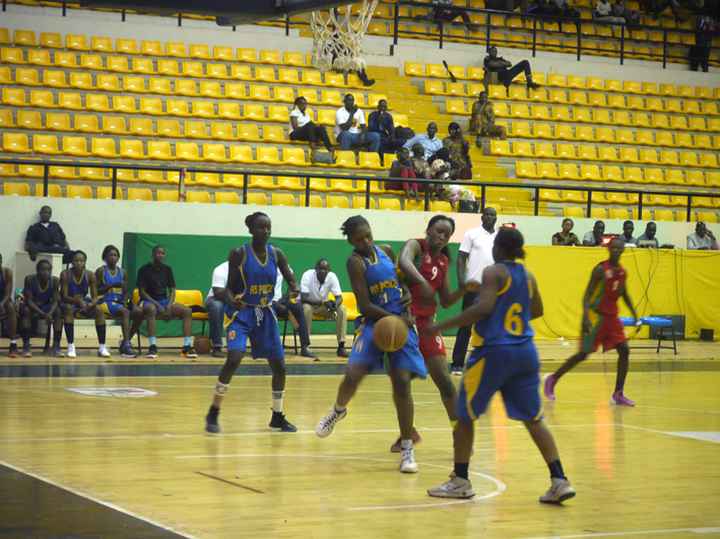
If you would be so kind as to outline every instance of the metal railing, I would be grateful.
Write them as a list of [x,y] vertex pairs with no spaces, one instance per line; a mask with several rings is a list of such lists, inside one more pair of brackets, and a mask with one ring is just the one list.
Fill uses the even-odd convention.
[[[386,182],[404,182],[409,181],[423,185],[457,185],[480,188],[479,212],[488,205],[488,189],[494,188],[528,190],[533,192],[533,215],[538,216],[540,212],[540,190],[585,192],[587,197],[585,203],[586,217],[591,217],[593,202],[593,193],[621,193],[637,196],[637,219],[643,220],[644,198],[648,195],[657,195],[686,197],[686,221],[693,221],[692,211],[699,208],[693,206],[693,197],[701,197],[720,199],[720,193],[696,191],[677,191],[597,187],[584,187],[573,185],[526,183],[511,184],[502,182],[446,181],[357,175],[339,174],[324,174],[313,172],[304,172],[218,167],[191,167],[177,166],[135,165],[120,163],[80,161],[57,161],[5,158],[0,156],[0,164],[29,165],[38,165],[43,167],[43,196],[48,197],[50,180],[50,166],[111,169],[112,199],[117,199],[118,182],[118,170],[148,170],[178,172],[181,178],[188,173],[210,173],[240,175],[243,180],[240,190],[242,203],[247,205],[250,176],[283,177],[300,178],[304,180],[304,207],[310,207],[311,192],[321,190],[313,188],[313,181],[317,187],[320,182],[326,183],[323,192],[328,192],[326,180],[340,179],[364,182],[364,190],[356,192],[365,196],[365,209],[371,209],[372,183],[379,183],[381,187]],[[431,205],[430,191],[426,189],[424,193],[424,211],[430,211]],[[177,183],[179,197],[184,195],[187,185],[182,180]],[[228,191],[227,186],[217,190]],[[140,182],[121,182],[123,183],[144,183]]]

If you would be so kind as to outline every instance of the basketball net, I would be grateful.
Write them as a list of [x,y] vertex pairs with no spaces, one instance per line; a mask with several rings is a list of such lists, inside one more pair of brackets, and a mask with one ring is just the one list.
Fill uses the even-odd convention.
[[326,71],[334,69],[345,72],[359,70],[365,68],[365,61],[361,56],[361,45],[371,19],[379,0],[364,0],[354,9],[358,12],[353,15],[353,6],[349,5],[335,8],[325,11],[316,11],[311,13],[310,24],[314,39],[313,48],[313,64],[322,71]]

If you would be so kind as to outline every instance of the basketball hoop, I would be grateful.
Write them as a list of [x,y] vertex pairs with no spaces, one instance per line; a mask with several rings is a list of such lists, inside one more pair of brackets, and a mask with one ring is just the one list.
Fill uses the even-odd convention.
[[358,13],[353,13],[353,7],[358,5],[333,8],[328,11],[317,11],[311,13],[310,24],[314,39],[312,56],[314,65],[323,72],[333,69],[346,72],[360,70],[365,67],[365,61],[361,56],[361,45],[371,19],[379,0],[363,0],[359,7],[355,7]]

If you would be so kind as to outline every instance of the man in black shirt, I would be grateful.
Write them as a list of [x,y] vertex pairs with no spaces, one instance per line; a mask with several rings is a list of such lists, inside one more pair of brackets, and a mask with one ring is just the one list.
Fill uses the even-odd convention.
[[67,264],[72,261],[72,252],[69,247],[65,234],[60,225],[56,222],[51,222],[52,211],[49,206],[43,206],[39,213],[40,217],[40,221],[30,226],[27,231],[25,243],[25,249],[29,254],[32,261],[35,261],[39,252],[54,253],[59,253],[63,254],[63,263]]
[[184,340],[181,355],[187,358],[196,358],[197,355],[192,345],[191,325],[192,321],[192,312],[190,308],[181,304],[175,303],[176,285],[171,267],[163,263],[166,253],[165,248],[158,245],[152,249],[152,262],[141,267],[138,272],[137,281],[142,309],[147,325],[149,348],[146,358],[158,358],[156,335],[156,319],[166,320],[177,319],[183,320],[183,334]]
[[526,59],[513,66],[510,62],[497,55],[497,49],[494,45],[488,49],[488,53],[483,62],[485,73],[485,86],[489,86],[489,77],[490,73],[496,73],[500,82],[508,89],[513,79],[523,72],[525,73],[527,89],[536,89],[540,86],[533,82],[530,64]]

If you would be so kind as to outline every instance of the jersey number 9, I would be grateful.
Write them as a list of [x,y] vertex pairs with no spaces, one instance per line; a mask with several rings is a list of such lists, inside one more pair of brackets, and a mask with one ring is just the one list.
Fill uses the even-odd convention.
[[504,321],[504,328],[510,335],[518,336],[522,335],[524,331],[523,321],[521,317],[522,311],[522,306],[518,303],[513,303],[507,310]]

